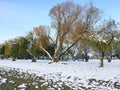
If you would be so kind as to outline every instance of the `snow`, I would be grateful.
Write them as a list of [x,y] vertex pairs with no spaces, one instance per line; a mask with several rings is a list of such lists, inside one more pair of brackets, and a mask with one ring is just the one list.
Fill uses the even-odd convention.
[[25,90],[26,86],[24,83],[20,85],[17,87],[21,90]]
[[97,41],[105,43],[107,42],[107,35],[93,35],[89,36],[89,38],[94,40]]
[[1,78],[0,86],[2,83],[6,83],[7,79],[8,78],[4,78],[2,80]]
[[[49,80],[53,80],[54,82],[59,81],[63,81],[58,85],[62,85],[62,82],[69,85],[79,87],[81,82],[84,83],[84,86],[88,87],[88,84],[86,83],[89,79],[93,79],[100,80],[108,81],[110,80],[114,82],[117,81],[120,83],[120,60],[114,60],[110,63],[107,62],[107,60],[104,60],[104,66],[103,68],[99,68],[99,60],[90,60],[89,62],[75,61],[62,61],[58,63],[48,64],[48,60],[39,60],[36,62],[34,63],[30,61],[32,60],[18,60],[14,62],[10,60],[0,60],[0,68],[3,68],[7,70],[14,69],[19,70],[21,72],[27,72],[31,74],[33,73],[37,75],[37,76],[41,76],[45,78],[46,81],[47,79],[49,83]],[[102,87],[98,87],[99,90]],[[47,81],[46,83],[43,84],[47,84]]]

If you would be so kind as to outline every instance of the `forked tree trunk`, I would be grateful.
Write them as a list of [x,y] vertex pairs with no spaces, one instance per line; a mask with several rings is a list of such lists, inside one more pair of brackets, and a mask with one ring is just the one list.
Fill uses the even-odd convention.
[[104,59],[104,54],[106,53],[102,52],[102,55],[100,61],[100,66],[98,67],[103,67],[104,65],[103,61]]
[[30,62],[36,62],[35,56],[28,50],[27,51],[32,57],[32,61]]

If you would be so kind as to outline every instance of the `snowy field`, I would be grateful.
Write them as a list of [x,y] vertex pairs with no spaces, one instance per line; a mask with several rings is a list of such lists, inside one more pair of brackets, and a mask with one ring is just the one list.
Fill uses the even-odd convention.
[[[87,89],[92,88],[89,90],[120,90],[120,60],[114,60],[110,63],[107,62],[107,60],[104,60],[104,68],[99,68],[99,60],[90,60],[89,62],[73,61],[62,61],[58,63],[48,64],[49,61],[47,60],[38,60],[37,62],[33,63],[29,60],[18,60],[14,62],[10,60],[0,60],[0,68],[2,68],[7,71],[14,69],[15,70],[21,72],[26,72],[32,74],[34,73],[35,74],[38,76],[42,76],[45,80],[52,80],[55,84],[56,86],[54,87],[57,87],[61,85],[61,83],[67,85],[73,89],[74,90],[85,90],[81,87],[85,87]],[[47,82],[43,84],[47,84],[49,82]],[[54,90],[53,88],[52,90]],[[60,88],[59,90],[61,90]]]

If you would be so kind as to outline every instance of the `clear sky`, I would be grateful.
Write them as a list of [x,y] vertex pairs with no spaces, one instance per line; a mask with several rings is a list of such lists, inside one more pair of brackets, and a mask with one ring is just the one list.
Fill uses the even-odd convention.
[[[0,43],[2,43],[6,40],[17,37],[18,36],[23,36],[27,34],[28,32],[33,30],[33,27],[41,25],[50,25],[50,19],[48,15],[51,8],[58,3],[60,3],[67,0],[0,0]],[[114,19],[118,22],[120,22],[120,0],[93,0],[94,7],[95,6],[99,8],[104,12],[103,17],[108,19],[110,17]],[[76,3],[79,3],[83,5],[84,4],[89,2],[89,0],[70,0],[73,1]]]

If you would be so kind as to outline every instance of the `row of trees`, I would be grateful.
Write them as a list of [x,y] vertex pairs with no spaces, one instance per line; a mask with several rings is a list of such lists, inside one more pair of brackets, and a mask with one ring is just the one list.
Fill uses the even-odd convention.
[[[38,46],[36,44],[36,38],[34,38],[33,32],[30,32],[29,34],[23,37],[20,37],[6,41],[6,42],[0,45],[0,55],[3,55],[0,57],[7,58],[12,57],[14,62],[16,59],[16,58],[21,59],[32,59],[32,62],[36,62],[36,58],[42,58],[46,57],[46,55],[43,51],[39,50]],[[51,50],[54,50],[54,45],[51,44],[50,43],[46,49],[50,51],[48,52],[52,55],[53,55],[53,51]]]
[[[36,62],[35,57],[41,53],[41,52],[48,56],[51,60],[51,62],[49,63],[55,62],[59,62],[60,59],[66,55],[66,53],[70,54],[74,57],[81,50],[84,52],[85,60],[88,61],[88,53],[89,49],[91,49],[97,52],[101,53],[101,60],[100,67],[103,67],[103,60],[105,55],[109,53],[110,54],[117,49],[119,44],[120,40],[118,29],[118,25],[113,19],[105,20],[101,23],[100,23],[102,19],[101,20],[102,13],[98,8],[94,7],[92,3],[82,6],[73,2],[67,1],[60,4],[58,4],[52,8],[51,9],[49,13],[50,19],[51,17],[51,28],[48,26],[40,25],[39,27],[35,27],[33,31],[34,32],[29,33],[26,37],[22,37],[18,39],[10,40],[0,47],[2,48],[0,52],[4,53],[6,56],[14,56],[13,60],[18,56],[23,56],[28,54],[32,56],[32,60]],[[55,34],[53,38],[52,36],[54,35],[50,33],[51,29]]]

